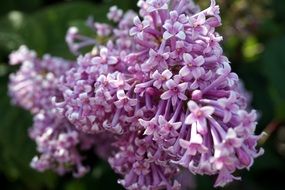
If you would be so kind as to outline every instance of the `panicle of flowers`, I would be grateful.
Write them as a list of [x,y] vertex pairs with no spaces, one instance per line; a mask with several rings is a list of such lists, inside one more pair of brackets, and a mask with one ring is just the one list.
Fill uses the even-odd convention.
[[114,145],[118,150],[114,156],[109,158],[109,162],[114,170],[118,173],[124,176],[124,179],[117,181],[127,189],[133,189],[131,190],[140,189],[180,189],[180,185],[177,181],[173,181],[174,176],[177,174],[178,170],[175,166],[168,163],[169,156],[157,149],[157,144],[153,142],[151,138],[145,136],[141,133],[135,132],[131,132],[125,134],[118,139]]
[[94,138],[83,133],[76,131],[74,127],[65,119],[59,118],[55,115],[49,112],[42,112],[34,116],[34,122],[33,126],[30,130],[30,136],[36,143],[39,154],[32,159],[31,166],[39,171],[44,171],[48,169],[53,170],[61,175],[72,172],[74,177],[81,177],[89,171],[89,167],[82,163],[85,159],[83,154],[82,156],[82,152],[94,149]]
[[[32,138],[36,140],[42,156],[32,161],[38,170],[49,169],[52,164],[62,165],[62,159],[70,164],[82,175],[87,169],[81,163],[82,158],[77,149],[73,151],[74,145],[85,144],[79,136],[86,135],[86,139],[94,138],[90,146],[101,147],[97,150],[103,159],[107,159],[114,170],[123,177],[119,182],[127,189],[180,189],[181,185],[174,179],[181,167],[195,174],[217,175],[215,186],[223,186],[229,182],[240,179],[233,174],[237,169],[250,168],[255,158],[263,154],[263,149],[256,149],[257,142],[261,136],[254,135],[257,117],[256,111],[248,108],[249,97],[238,77],[231,69],[229,60],[223,54],[223,50],[220,44],[222,37],[215,31],[221,24],[218,4],[213,0],[208,8],[202,10],[191,0],[139,0],[137,5],[141,8],[138,15],[132,11],[124,12],[114,5],[106,16],[113,24],[98,23],[89,18],[87,23],[95,32],[99,38],[95,40],[80,34],[77,29],[71,28],[67,34],[66,40],[72,52],[78,53],[82,47],[93,46],[91,51],[77,58],[77,63],[62,71],[61,75],[55,75],[57,87],[52,87],[60,94],[50,93],[44,97],[36,95],[39,90],[33,90],[30,94],[46,100],[52,98],[52,106],[56,111],[52,117],[60,117],[65,124],[60,127],[48,116],[38,125],[43,127],[35,127]],[[35,98],[24,100],[16,98],[22,96],[20,89],[30,92],[33,87],[21,82],[28,77],[30,83],[35,84],[35,77],[25,74],[20,68],[18,80],[11,78],[12,96],[23,106],[33,104],[28,109],[37,105]],[[19,55],[13,55],[13,64],[20,60],[36,60],[34,53],[22,49]],[[56,144],[61,142],[61,138],[67,138],[77,136],[72,143],[65,147]],[[107,146],[100,144],[108,138]],[[36,88],[42,88],[42,84]],[[40,66],[42,61],[37,62]]]
[[33,50],[29,50],[26,46],[22,46],[10,55],[10,64],[21,64],[19,70],[15,73],[10,75],[9,92],[13,102],[21,107],[30,111],[33,115],[34,120],[33,125],[29,132],[32,139],[36,142],[37,148],[39,154],[32,159],[31,166],[40,171],[51,169],[62,175],[68,172],[73,172],[74,177],[80,177],[89,171],[89,167],[82,163],[86,159],[82,153],[88,151],[94,152],[98,147],[94,147],[94,137],[89,136],[76,130],[74,126],[66,119],[62,117],[59,117],[54,108],[52,101],[52,97],[56,97],[62,99],[63,97],[58,85],[60,77],[74,65],[74,63],[57,57],[52,57],[49,55],[44,55],[42,59],[38,58]]
[[53,57],[48,54],[44,55],[42,59],[38,58],[35,52],[29,49],[25,46],[21,46],[17,51],[13,52],[10,56],[10,64],[14,65],[17,64],[21,64],[19,70],[14,74],[10,74],[9,93],[12,98],[13,103],[17,104],[33,113],[37,113],[44,109],[52,108],[51,97],[53,96],[57,96],[61,94],[57,87],[60,76],[64,74],[67,70],[71,68],[72,62],[63,59],[58,57]]

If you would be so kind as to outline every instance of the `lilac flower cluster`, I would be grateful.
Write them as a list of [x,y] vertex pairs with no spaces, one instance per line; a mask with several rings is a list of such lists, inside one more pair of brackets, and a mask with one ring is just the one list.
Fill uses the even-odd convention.
[[182,166],[194,174],[218,175],[215,186],[223,186],[232,180],[241,178],[232,175],[237,169],[250,168],[255,158],[263,154],[263,149],[257,150],[256,147],[259,136],[254,135],[257,113],[247,107],[249,98],[236,74],[232,72],[229,62],[220,45],[222,38],[215,30],[221,23],[219,8],[213,0],[208,8],[202,11],[190,0],[139,0],[138,4],[140,8],[139,15],[131,11],[125,13],[116,6],[111,7],[107,17],[114,24],[96,23],[91,18],[86,22],[95,32],[98,38],[94,39],[81,35],[77,29],[73,27],[68,31],[66,40],[72,52],[79,54],[81,47],[94,46],[91,52],[78,56],[76,63],[46,56],[41,60],[36,57],[35,53],[22,47],[16,52],[11,54],[11,64],[23,62],[19,71],[11,76],[10,93],[14,102],[35,114],[34,125],[30,132],[32,138],[36,141],[40,155],[33,159],[32,166],[41,171],[50,168],[62,174],[71,170],[76,177],[82,175],[89,169],[82,164],[84,157],[81,153],[87,150],[95,151],[104,159],[108,160],[111,166],[123,178],[118,182],[128,189],[180,189],[181,185],[176,179]]
[[32,159],[31,166],[40,171],[51,169],[60,174],[64,174],[71,171],[75,177],[83,176],[89,169],[88,166],[83,165],[84,157],[81,152],[94,151],[94,145],[97,140],[92,136],[77,131],[73,125],[66,119],[57,114],[51,101],[52,97],[56,97],[62,100],[62,94],[60,90],[58,84],[60,76],[73,67],[74,63],[57,57],[52,57],[49,55],[44,55],[43,59],[39,59],[34,51],[29,50],[26,46],[22,46],[16,51],[10,54],[10,63],[14,65],[17,64],[21,64],[20,68],[18,72],[10,75],[9,93],[12,99],[12,102],[31,112],[34,117],[33,127],[29,131],[30,136],[36,143],[39,154]]
[[51,100],[50,102],[51,96],[57,96],[61,94],[57,88],[58,78],[66,71],[70,69],[72,65],[71,62],[65,60],[61,58],[56,57],[52,57],[49,55],[45,55],[43,59],[39,59],[34,51],[29,50],[26,46],[21,46],[18,51],[16,51],[10,54],[10,64],[14,65],[21,64],[19,71],[15,74],[10,74],[10,80],[9,91],[12,98],[13,103],[17,104],[21,106],[27,110],[29,110],[33,113],[37,113],[41,110],[45,108],[47,109],[52,107]]

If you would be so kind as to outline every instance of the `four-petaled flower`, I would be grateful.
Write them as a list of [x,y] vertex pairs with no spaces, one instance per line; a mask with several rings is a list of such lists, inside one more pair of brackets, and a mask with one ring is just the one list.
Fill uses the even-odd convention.
[[227,132],[227,133],[223,142],[223,145],[225,148],[230,150],[234,148],[238,148],[242,146],[243,140],[243,139],[238,137],[234,129],[230,128]]
[[206,35],[206,34],[208,30],[206,25],[205,27],[206,17],[204,13],[200,13],[196,18],[190,17],[189,27],[190,25],[189,31],[186,32],[190,33],[195,40],[199,35]]
[[236,177],[231,174],[231,172],[226,169],[222,169],[219,174],[214,186],[217,187],[222,187],[226,185],[228,183],[233,181],[234,180],[238,180],[242,179],[240,177]]
[[136,99],[132,99],[127,96],[124,91],[125,90],[120,90],[117,92],[117,96],[118,100],[114,102],[115,106],[119,109],[124,108],[125,111],[128,112],[132,111],[133,110],[132,106],[133,107],[137,104],[137,100]]
[[129,33],[131,36],[135,36],[135,34],[138,38],[143,39],[143,33],[144,29],[145,29],[150,26],[150,21],[145,19],[146,20],[141,21],[139,17],[137,16],[136,16],[133,21],[133,22],[135,26],[130,29]]
[[185,122],[185,123],[193,126],[193,124],[196,125],[197,129],[197,131],[201,134],[207,134],[208,130],[208,127],[206,119],[211,116],[214,112],[215,110],[213,107],[209,106],[199,107],[196,102],[195,102],[191,100],[188,103],[188,109],[192,112],[186,117]]
[[205,75],[205,71],[202,66],[204,64],[205,60],[202,55],[195,58],[193,58],[191,54],[187,53],[184,53],[183,56],[184,65],[181,70],[182,73],[189,73],[187,74],[192,75],[195,79],[199,79],[204,73]]
[[166,100],[171,99],[172,105],[175,106],[178,100],[178,99],[183,100],[187,100],[187,95],[186,97],[185,92],[188,86],[188,84],[187,82],[181,83],[180,84],[176,81],[171,79],[167,81],[165,85],[167,90],[162,94],[161,95],[161,99],[162,99]]
[[184,31],[184,26],[181,22],[177,21],[178,15],[179,14],[175,11],[171,11],[170,14],[171,18],[164,23],[163,27],[166,31],[163,34],[163,39],[167,40],[173,37],[175,37],[181,40],[185,40],[186,36],[185,32]]
[[100,56],[94,57],[92,60],[93,63],[96,64],[103,64],[114,65],[118,63],[118,58],[114,56],[110,55],[109,50],[106,48],[101,48],[100,52]]
[[158,89],[160,89],[162,86],[165,87],[166,80],[167,82],[172,76],[172,72],[168,70],[166,70],[161,73],[161,74],[157,71],[156,71],[152,74],[152,78],[155,80],[153,84],[153,86],[157,88]]
[[168,0],[148,0],[147,3],[148,3],[147,10],[149,13],[160,10],[167,10],[168,8]]
[[123,15],[123,11],[116,6],[112,6],[111,8],[110,6],[109,13],[107,15],[108,19],[114,21],[114,22],[118,22],[121,18]]
[[222,106],[224,111],[224,115],[223,122],[225,123],[229,122],[232,117],[232,113],[236,113],[238,111],[239,107],[236,103],[237,97],[235,92],[231,91],[229,98],[222,98],[218,100],[218,103]]
[[141,65],[142,71],[147,72],[151,71],[154,68],[158,66],[159,66],[160,70],[163,70],[167,68],[168,66],[167,61],[169,57],[169,52],[165,52],[159,51],[161,50],[156,51],[152,49],[150,49],[149,54],[149,58],[146,62]]
[[179,133],[176,131],[181,127],[182,123],[183,122],[179,122],[167,121],[164,116],[160,115],[158,118],[159,131],[158,132],[160,136],[165,137],[169,136],[173,137],[178,135]]
[[149,121],[146,121],[142,119],[139,119],[139,121],[140,125],[144,127],[145,128],[144,135],[150,135],[148,136],[152,135],[155,136],[157,135],[158,127],[157,118],[154,118]]

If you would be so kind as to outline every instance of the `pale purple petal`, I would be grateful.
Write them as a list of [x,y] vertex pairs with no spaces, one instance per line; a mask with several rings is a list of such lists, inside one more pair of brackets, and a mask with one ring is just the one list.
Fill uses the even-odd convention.
[[199,107],[196,102],[190,100],[187,105],[190,111],[192,112],[197,110],[198,108],[199,110]]
[[186,64],[190,64],[193,60],[193,58],[190,54],[186,53],[183,54],[183,59]]
[[162,93],[160,97],[162,98],[160,99],[166,100],[170,99],[172,95],[173,94],[169,91],[164,92],[163,95]]

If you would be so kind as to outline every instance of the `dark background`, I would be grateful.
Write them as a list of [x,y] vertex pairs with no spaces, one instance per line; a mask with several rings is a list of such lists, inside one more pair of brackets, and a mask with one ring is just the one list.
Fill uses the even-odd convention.
[[[0,7],[0,185],[0,189],[27,189],[31,190],[52,189],[69,190],[94,189],[123,189],[116,182],[117,177],[105,162],[94,158],[94,169],[85,178],[75,179],[68,175],[59,177],[51,172],[39,173],[29,167],[30,160],[36,153],[35,145],[28,137],[27,130],[31,125],[31,116],[21,109],[10,105],[10,100],[7,94],[7,83],[9,73],[13,72],[16,68],[8,66],[8,54],[22,44],[26,44],[30,48],[35,50],[41,55],[46,52],[58,56],[74,59],[75,57],[70,54],[64,40],[65,33],[69,26],[75,25],[79,27],[87,34],[92,34],[84,25],[85,19],[92,14],[97,21],[106,21],[106,14],[110,6],[116,4],[123,9],[136,9],[136,0],[99,0],[95,1],[81,0],[0,0]],[[257,159],[250,171],[241,171],[237,173],[243,177],[242,181],[233,183],[223,188],[231,190],[239,189],[246,190],[285,190],[285,184],[285,93],[285,0],[216,0],[221,6],[223,25],[218,31],[224,36],[223,46],[225,53],[232,63],[233,70],[238,73],[252,95],[252,105],[260,114],[259,123],[257,127],[257,133],[265,131],[269,134],[259,142],[265,149],[265,155]],[[201,190],[213,189],[213,177],[196,176],[196,189]],[[209,4],[209,0],[197,0],[203,8]]]

